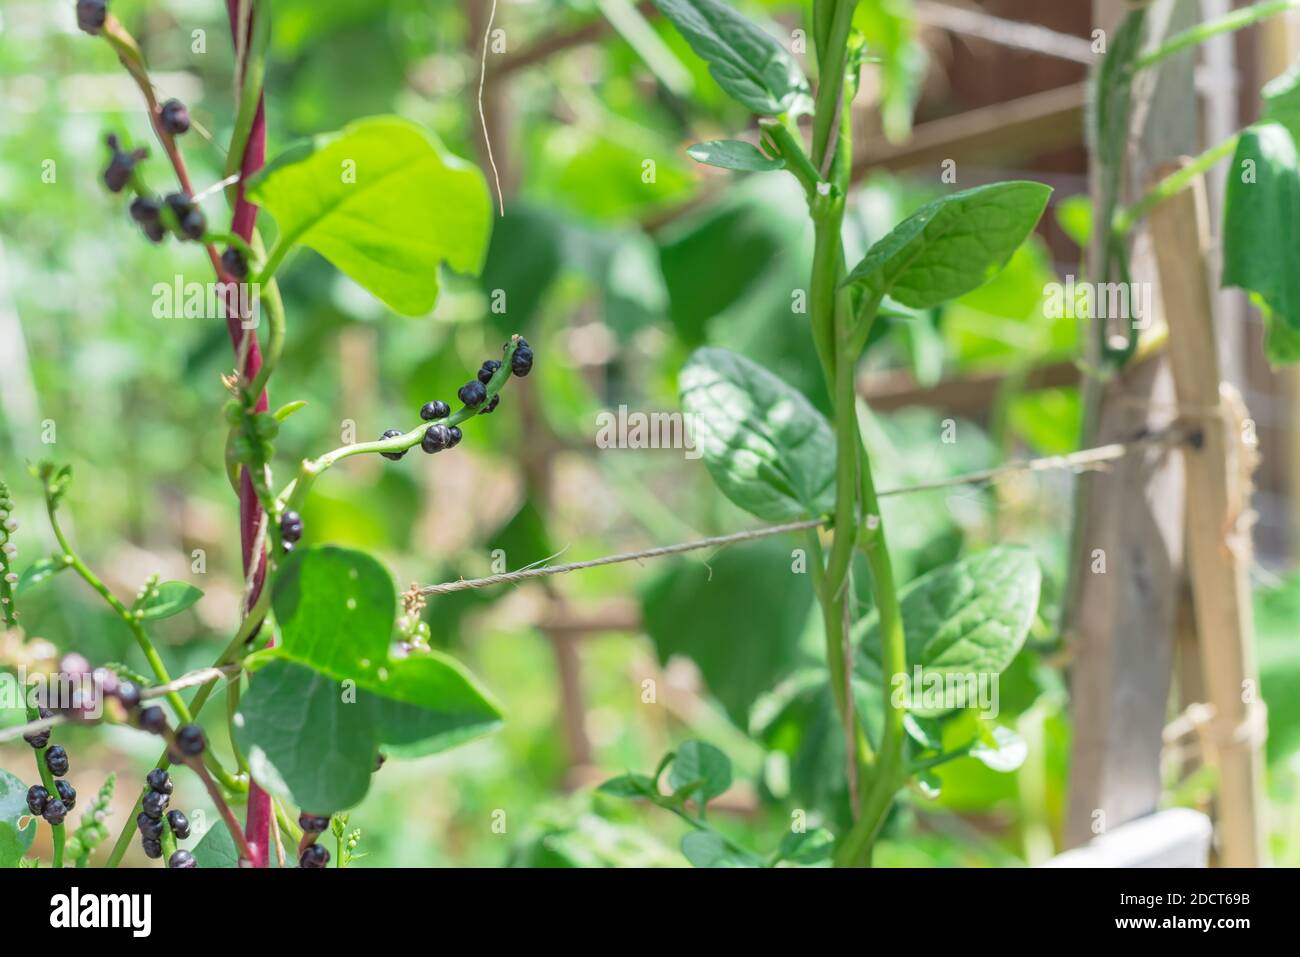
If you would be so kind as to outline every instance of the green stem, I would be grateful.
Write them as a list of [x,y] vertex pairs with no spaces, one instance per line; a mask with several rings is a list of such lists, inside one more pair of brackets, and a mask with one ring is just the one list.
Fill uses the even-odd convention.
[[[215,668],[237,660],[256,626],[262,622],[269,607],[269,588],[264,587],[256,603],[244,620],[238,632],[213,664]],[[121,831],[106,863],[107,868],[118,866],[136,830],[136,817],[141,811],[141,803],[148,790],[147,786],[140,794]],[[214,690],[219,679],[214,678],[200,687],[190,705],[191,713],[196,716],[200,713]],[[169,750],[165,748],[155,765],[165,770],[170,767]],[[239,779],[236,790],[246,790],[246,781]]]
[[1300,0],[1267,0],[1248,7],[1238,9],[1217,19],[1201,23],[1169,38],[1161,46],[1134,60],[1131,69],[1134,73],[1150,68],[1187,49],[1196,46],[1217,35],[1238,30],[1292,9],[1300,8]]
[[[47,493],[46,498],[47,512],[51,527],[62,553],[65,564],[73,569],[81,578],[97,592],[129,628],[159,684],[170,684],[171,678],[160,656],[145,632],[139,618],[118,599],[73,550],[60,525],[53,497]],[[173,691],[166,696],[179,719],[186,723],[192,721],[189,710],[178,693]]]
[[810,204],[814,201],[819,184],[824,182],[817,169],[813,166],[795,133],[779,120],[774,118],[764,118],[759,121],[760,130],[769,138],[772,150],[781,156],[786,162],[786,167],[796,178],[804,188],[806,196]]
[[818,64],[818,84],[815,99],[812,146],[812,161],[815,169],[828,171],[827,156],[834,148],[831,138],[836,119],[842,108],[846,114],[850,105],[842,101],[842,90],[848,51],[848,40],[857,0],[833,0],[834,8],[830,15],[829,31],[822,50],[824,60]]
[[907,664],[902,614],[868,452],[859,438],[860,469],[863,523],[858,540],[871,570],[881,638],[882,681],[886,692],[884,698],[885,718],[872,787],[865,798],[861,814],[836,855],[836,866],[858,866],[869,862],[872,846],[897,791],[906,779],[904,752],[906,735],[904,726],[905,708],[896,704],[890,691],[895,675],[906,674]]
[[1197,178],[1207,172],[1220,162],[1235,153],[1242,134],[1238,132],[1222,142],[1208,149],[1151,187],[1149,191],[1132,205],[1117,211],[1112,228],[1117,237],[1124,237],[1155,208],[1188,187]]
[[[46,765],[45,754],[48,746],[34,750],[38,772],[43,786],[52,797],[58,797],[57,787],[54,777]],[[65,824],[52,825],[52,843],[53,847],[52,866],[56,868],[62,868],[65,845]],[[39,709],[29,704],[26,708],[27,721],[35,721],[40,719]]]

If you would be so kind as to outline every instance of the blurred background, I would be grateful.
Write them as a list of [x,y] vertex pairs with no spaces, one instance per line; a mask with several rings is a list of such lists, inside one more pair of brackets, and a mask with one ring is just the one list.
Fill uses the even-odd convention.
[[[489,0],[276,0],[267,92],[270,157],[296,139],[375,113],[398,113],[434,129],[452,151],[488,166],[476,100],[484,34],[489,36],[482,107],[505,200],[482,277],[448,277],[432,316],[396,317],[308,250],[281,271],[289,340],[270,390],[272,405],[307,400],[277,439],[277,487],[301,457],[412,424],[419,405],[453,392],[514,331],[528,336],[539,358],[534,376],[511,383],[497,415],[476,421],[453,456],[351,459],[322,477],[304,517],[310,539],[373,550],[402,586],[488,574],[495,556],[512,569],[560,555],[567,561],[738,530],[752,524],[680,450],[596,449],[600,411],[676,411],[676,373],[693,347],[717,343],[763,363],[827,407],[806,321],[791,313],[791,291],[806,284],[812,237],[801,193],[781,174],[732,175],[691,163],[684,147],[752,127],[650,4],[619,0],[500,0],[488,34]],[[432,759],[387,763],[348,823],[362,830],[357,865],[683,865],[678,821],[591,793],[598,782],[626,770],[648,771],[676,741],[701,737],[730,754],[740,782],[719,801],[718,825],[753,847],[771,850],[797,807],[832,826],[846,813],[830,698],[799,687],[799,668],[818,659],[821,627],[809,583],[788,574],[792,541],[777,539],[680,559],[597,569],[519,588],[438,596],[425,611],[436,644],[460,656],[508,708],[500,733]],[[236,502],[222,473],[224,373],[233,365],[224,323],[214,318],[157,318],[158,284],[208,280],[210,268],[198,246],[148,245],[101,182],[107,131],[154,148],[145,173],[157,189],[172,189],[133,86],[106,46],[76,31],[71,1],[7,0],[0,14],[0,472],[18,499],[20,569],[53,547],[25,462],[47,456],[74,467],[64,520],[81,554],[122,595],[154,573],[194,582],[207,593],[195,609],[155,629],[172,674],[207,665],[235,628],[240,584]],[[865,71],[857,184],[848,230],[850,260],[945,185],[943,164],[953,160],[960,186],[1029,175],[1056,188],[1042,227],[992,283],[940,311],[886,327],[868,354],[860,384],[883,488],[934,480],[1018,457],[1068,452],[1079,446],[1078,324],[1044,315],[1044,286],[1078,270],[1090,227],[1084,117],[1094,11],[1090,2],[862,0],[857,24],[887,64]],[[1032,545],[1048,576],[1038,627],[1002,685],[1002,713],[1030,743],[1030,758],[1016,774],[997,774],[968,759],[943,767],[940,797],[908,799],[890,820],[878,864],[997,865],[1037,864],[1061,848],[1070,738],[1065,654],[1057,629],[1071,511],[1071,479],[1059,473],[889,500],[885,516],[904,580],[995,540]],[[1288,576],[1295,556],[1296,380],[1266,367],[1251,311],[1229,297],[1223,304],[1225,361],[1259,425],[1262,465],[1255,482],[1259,653],[1268,728],[1269,843],[1275,862],[1300,865],[1300,583]],[[224,4],[213,0],[113,0],[112,10],[141,42],[161,96],[187,101],[197,126],[182,143],[197,189],[219,180],[232,120],[232,59]],[[21,597],[28,632],[101,662],[143,667],[129,635],[80,581],[61,575]],[[1256,114],[1260,84],[1287,66],[1296,38],[1280,24],[1214,46],[1201,121],[1229,132]],[[104,728],[67,731],[73,781],[86,797],[116,771],[113,835],[157,747],[138,732]],[[804,26],[804,3],[737,2],[781,38]],[[1169,769],[1167,804],[1206,807],[1209,781]],[[0,767],[30,777],[30,756],[23,745],[0,747]],[[173,807],[205,809],[199,784],[181,775]],[[958,442],[941,442],[943,420],[955,420]],[[204,204],[222,222],[219,195]]]

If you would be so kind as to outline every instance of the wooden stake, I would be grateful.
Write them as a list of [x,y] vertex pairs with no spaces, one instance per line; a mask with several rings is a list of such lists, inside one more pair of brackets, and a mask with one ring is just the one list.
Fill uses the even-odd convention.
[[[1254,630],[1248,571],[1251,552],[1248,500],[1254,452],[1243,440],[1244,406],[1234,389],[1222,380],[1212,305],[1214,301],[1207,262],[1210,234],[1204,180],[1197,178],[1192,187],[1159,206],[1149,217],[1169,328],[1169,350],[1179,405],[1201,429],[1202,441],[1185,449],[1187,527],[1186,554],[1205,686],[1214,709],[1207,761],[1219,771],[1217,829],[1221,864],[1231,867],[1258,866],[1262,857],[1260,818],[1262,712],[1253,650]],[[1176,161],[1158,174],[1163,176],[1180,168]]]

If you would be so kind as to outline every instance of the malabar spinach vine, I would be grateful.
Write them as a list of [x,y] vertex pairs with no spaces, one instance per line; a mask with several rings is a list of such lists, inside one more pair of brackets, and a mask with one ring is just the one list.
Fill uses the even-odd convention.
[[[605,785],[605,793],[649,800],[693,824],[682,849],[693,863],[710,866],[831,860],[842,867],[868,864],[887,815],[904,785],[940,763],[968,754],[1006,770],[1022,749],[1008,730],[989,726],[970,709],[921,714],[892,692],[915,665],[925,674],[976,673],[994,676],[1007,667],[1025,639],[1037,607],[1040,570],[1025,550],[1000,547],[937,570],[900,589],[894,573],[870,458],[859,425],[855,383],[857,365],[877,321],[901,308],[932,309],[981,285],[1000,270],[1038,222],[1051,190],[1035,182],[996,183],[945,195],[909,216],[848,269],[841,234],[851,191],[853,103],[867,51],[853,25],[857,0],[814,0],[811,33],[820,77],[813,93],[795,57],[768,33],[719,0],[655,0],[727,93],[758,115],[760,149],[747,141],[712,141],[687,151],[699,162],[744,172],[787,170],[803,187],[815,236],[808,300],[809,323],[834,413],[829,423],[803,396],[757,364],[719,348],[702,349],[689,358],[680,377],[683,406],[695,416],[704,461],[724,495],[753,514],[772,521],[824,516],[833,533],[808,536],[813,584],[824,624],[826,670],[820,680],[828,685],[843,729],[852,817],[834,845],[826,831],[805,832],[767,858],[736,847],[704,826],[703,810],[728,768],[714,751],[694,745],[690,771],[683,770],[685,748],[665,760],[653,776],[626,775]],[[852,582],[854,552],[865,557],[875,606],[864,618],[855,606]],[[944,722],[966,728],[966,742],[945,750],[941,733]],[[668,795],[659,786],[665,768],[671,770]]]
[[[176,868],[269,864],[274,843],[279,862],[317,869],[332,860],[322,834],[334,834],[341,866],[356,858],[360,831],[334,815],[359,803],[385,757],[433,754],[491,730],[501,722],[501,708],[458,661],[429,648],[420,595],[398,596],[390,572],[369,555],[315,541],[301,514],[315,478],[344,458],[371,453],[396,462],[415,446],[432,455],[458,446],[470,419],[496,410],[508,379],[530,374],[535,356],[529,343],[515,335],[458,390],[459,406],[435,398],[419,409],[419,423],[302,461],[294,479],[277,492],[273,473],[278,434],[301,401],[270,412],[265,391],[285,345],[289,326],[276,279],[296,248],[310,247],[397,313],[425,316],[437,301],[441,266],[474,275],[483,263],[493,215],[486,182],[478,168],[450,153],[430,131],[399,117],[370,117],[290,147],[262,168],[266,116],[262,96],[273,5],[265,0],[228,0],[238,71],[238,95],[224,191],[195,192],[180,147],[192,124],[185,103],[157,103],[142,50],[104,0],[78,0],[76,8],[80,29],[109,43],[145,97],[152,128],[180,187],[164,194],[150,184],[149,149],[110,132],[103,183],[111,193],[129,196],[125,211],[149,242],[190,241],[203,247],[222,285],[237,365],[224,379],[225,469],[240,500],[245,583],[240,626],[201,681],[175,681],[149,631],[155,622],[181,614],[205,596],[194,584],[151,577],[131,603],[118,597],[76,552],[58,517],[71,479],[71,468],[44,461],[33,467],[58,551],[16,573],[12,499],[0,484],[0,613],[6,633],[5,663],[39,673],[84,676],[87,689],[72,703],[30,690],[27,712],[40,782],[28,788],[16,774],[0,773],[0,867],[27,861],[39,817],[53,827],[53,866],[87,864],[104,831],[111,781],[88,806],[69,846],[63,819],[76,805],[67,752],[49,739],[61,720],[105,720],[160,736],[165,744],[106,863],[119,864],[138,829],[144,854]],[[17,610],[21,592],[70,569],[106,602],[149,666],[147,678],[115,665],[95,669],[77,653],[53,660],[25,632]],[[222,821],[194,835],[188,817],[170,804],[175,785],[169,769],[182,763],[199,779]],[[217,756],[197,718],[223,678],[227,680],[226,734],[229,756]],[[276,227],[268,243],[253,223],[258,206],[271,215]],[[212,228],[221,214],[206,197],[228,200],[229,227]],[[298,842],[291,861],[283,857],[284,838]],[[247,804],[247,825],[241,825],[232,808]],[[248,307],[259,300],[267,322]]]

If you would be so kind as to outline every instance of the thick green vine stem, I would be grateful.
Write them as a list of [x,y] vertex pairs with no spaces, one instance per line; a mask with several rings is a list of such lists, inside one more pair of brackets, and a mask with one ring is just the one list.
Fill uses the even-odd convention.
[[855,823],[834,857],[837,867],[870,864],[871,849],[884,817],[906,777],[904,713],[886,696],[882,739],[874,752],[853,709],[850,596],[851,560],[855,547],[863,550],[870,569],[883,644],[881,651],[886,676],[907,671],[901,610],[869,459],[858,424],[854,383],[857,363],[875,316],[879,301],[866,301],[856,310],[843,280],[846,270],[841,233],[852,159],[851,105],[856,92],[858,63],[851,27],[857,0],[817,0],[814,6],[814,37],[820,64],[809,171],[797,161],[802,152],[783,126],[768,123],[763,130],[807,192],[816,237],[809,299],[812,331],[832,399],[837,448],[835,534],[823,571],[814,578],[825,626],[827,661],[833,696],[844,722]]

